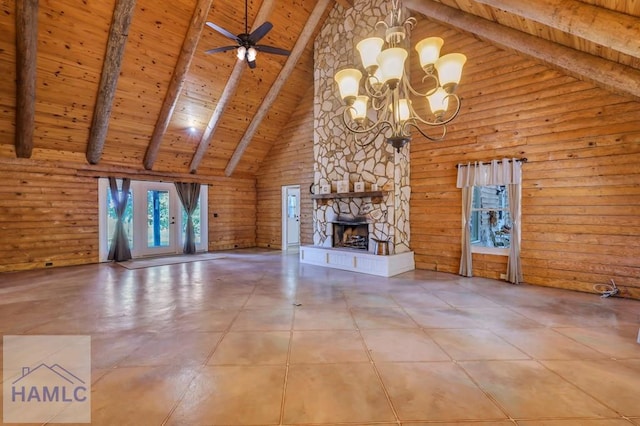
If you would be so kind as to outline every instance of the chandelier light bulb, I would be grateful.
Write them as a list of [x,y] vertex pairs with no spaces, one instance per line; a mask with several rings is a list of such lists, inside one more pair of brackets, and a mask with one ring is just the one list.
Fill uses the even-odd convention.
[[362,73],[358,70],[354,68],[346,69],[337,72],[334,78],[338,85],[341,97],[347,104],[352,103],[358,95],[360,80],[362,77]]
[[430,37],[420,41],[416,44],[415,49],[418,53],[421,67],[425,70],[432,69],[434,65],[438,59],[440,55],[440,50],[444,42],[443,38],[437,37]]
[[449,94],[440,86],[435,92],[427,97],[428,102],[430,108],[432,112],[436,117],[440,117],[446,112],[448,108],[449,98],[448,99]]
[[384,43],[384,39],[377,37],[370,37],[359,42],[356,47],[359,52],[364,69],[370,74],[374,74],[378,68],[377,58],[381,51]]
[[452,93],[460,82],[463,66],[466,61],[466,56],[459,53],[452,53],[443,56],[435,62],[435,67],[437,71],[440,84],[448,93]]
[[407,51],[401,48],[390,48],[382,51],[378,56],[378,62],[381,72],[383,82],[392,85],[396,84],[402,78],[404,71],[404,63],[408,55]]

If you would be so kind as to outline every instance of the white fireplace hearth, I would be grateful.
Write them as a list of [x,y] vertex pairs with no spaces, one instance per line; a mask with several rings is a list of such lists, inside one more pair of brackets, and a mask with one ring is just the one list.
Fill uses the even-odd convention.
[[389,277],[397,275],[401,273],[410,271],[415,269],[414,253],[412,251],[389,255],[376,255],[366,251],[350,249],[333,248],[329,248],[314,246],[301,246],[299,254],[301,263],[350,271],[385,277]]

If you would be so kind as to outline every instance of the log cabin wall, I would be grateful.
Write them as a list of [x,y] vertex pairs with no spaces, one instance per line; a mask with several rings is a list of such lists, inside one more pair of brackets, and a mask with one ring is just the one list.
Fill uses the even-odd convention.
[[[412,239],[417,268],[458,273],[461,250],[461,192],[456,187],[456,164],[507,157],[525,157],[529,160],[523,167],[521,256],[525,283],[592,292],[593,285],[614,279],[624,296],[640,298],[640,101],[616,95],[547,67],[450,29],[422,20],[412,35],[413,42],[437,33],[446,40],[441,53],[460,52],[468,57],[458,92],[463,99],[461,114],[452,124],[444,141],[434,143],[415,136],[411,144],[412,184],[411,209]],[[473,254],[473,271],[475,276],[498,278],[506,271],[506,257],[481,254]],[[423,74],[412,62],[412,76],[414,81]]]
[[96,179],[91,177],[78,177],[74,168],[56,167],[55,163],[24,161],[0,158],[0,272],[91,263],[98,262],[98,185]]
[[[6,157],[0,156],[0,272],[94,263],[98,262],[99,250],[98,189],[97,176],[127,176],[134,180],[159,180],[168,181],[195,180],[208,185],[208,242],[208,249],[212,251],[255,246],[256,224],[256,201],[255,178],[241,178],[148,175],[135,169],[122,168],[110,171],[78,163],[60,162],[57,157],[64,158],[65,152],[50,152],[55,159],[47,159],[47,151],[39,152],[39,160],[14,159],[11,146],[3,146],[2,154],[7,153]],[[72,153],[67,153],[67,158],[73,158]]]
[[313,201],[310,197],[309,187],[313,182],[313,125],[314,121],[313,112],[313,85],[310,81],[309,89],[287,125],[282,131],[277,143],[272,148],[258,172],[257,181],[258,202],[257,207],[257,246],[268,248],[282,248],[282,225],[281,188],[285,185],[300,185],[301,196],[300,205],[301,212],[300,223],[300,240],[303,245],[313,243],[313,229],[312,216]]

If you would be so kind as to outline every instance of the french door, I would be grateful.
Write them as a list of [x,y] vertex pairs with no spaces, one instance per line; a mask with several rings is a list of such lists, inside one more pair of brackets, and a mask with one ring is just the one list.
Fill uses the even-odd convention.
[[152,182],[139,182],[135,187],[133,196],[134,206],[134,240],[142,243],[135,246],[132,252],[133,257],[179,253],[182,249],[178,245],[180,227],[178,226],[182,219],[178,215],[182,209],[175,187],[172,183]]
[[[141,257],[182,253],[185,237],[187,216],[173,183],[165,182],[131,181],[130,196],[124,218],[125,230],[128,237],[131,251],[133,258]],[[100,214],[100,260],[106,262],[110,243],[115,227],[115,215],[110,204],[110,196],[107,179],[99,179]],[[202,184],[198,208],[192,217],[196,234],[196,250],[201,251],[207,251],[207,186]]]

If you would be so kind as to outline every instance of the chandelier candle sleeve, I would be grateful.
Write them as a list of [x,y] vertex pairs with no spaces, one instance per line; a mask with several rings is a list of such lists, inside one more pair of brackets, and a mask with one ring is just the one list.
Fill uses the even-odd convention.
[[430,141],[444,140],[447,124],[457,117],[462,102],[456,93],[467,57],[459,52],[439,56],[444,40],[439,37],[428,37],[418,42],[415,47],[420,64],[425,74],[421,81],[428,87],[422,91],[418,91],[411,85],[406,70],[410,54],[404,46],[410,31],[418,22],[413,18],[402,19],[402,8],[400,0],[393,0],[390,15],[387,20],[378,22],[373,30],[385,27],[384,38],[375,35],[362,40],[356,45],[364,72],[354,67],[338,71],[334,77],[338,85],[340,96],[346,105],[341,111],[343,124],[361,146],[369,145],[381,134],[398,151],[411,140],[411,131],[415,130]]

